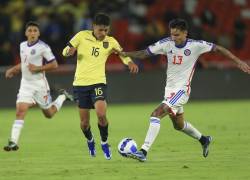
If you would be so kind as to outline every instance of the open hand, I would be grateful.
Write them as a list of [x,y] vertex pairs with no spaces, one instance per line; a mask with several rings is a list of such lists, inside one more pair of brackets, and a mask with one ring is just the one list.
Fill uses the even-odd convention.
[[250,68],[247,63],[246,63],[242,61],[240,61],[239,63],[238,61],[237,67],[242,70],[242,71],[247,73],[250,74]]

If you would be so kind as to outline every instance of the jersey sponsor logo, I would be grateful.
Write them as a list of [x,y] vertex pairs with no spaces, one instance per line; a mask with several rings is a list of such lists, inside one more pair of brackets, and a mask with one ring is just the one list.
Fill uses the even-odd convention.
[[33,48],[30,53],[32,55],[34,55],[36,52],[35,48],[34,50]]
[[191,52],[189,49],[185,49],[184,52],[185,55],[188,56],[192,53]]
[[106,50],[109,46],[109,42],[103,42],[103,46]]

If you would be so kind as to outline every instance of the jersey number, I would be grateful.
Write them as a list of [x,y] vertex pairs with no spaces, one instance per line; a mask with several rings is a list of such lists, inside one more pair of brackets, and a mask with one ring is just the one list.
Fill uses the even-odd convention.
[[174,55],[173,58],[173,64],[178,64],[178,65],[182,64],[183,56],[178,56]]
[[102,88],[95,88],[96,97],[97,96],[101,96],[103,93]]
[[92,47],[92,56],[96,56],[95,57],[99,56],[99,49],[101,48]]

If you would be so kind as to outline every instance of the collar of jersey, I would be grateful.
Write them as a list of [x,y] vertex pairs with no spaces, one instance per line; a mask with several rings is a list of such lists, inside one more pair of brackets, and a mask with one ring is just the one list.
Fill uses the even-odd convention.
[[30,44],[29,44],[27,40],[27,46],[30,47],[34,45],[39,42],[39,38],[38,40]]
[[100,41],[101,42],[106,40],[107,36],[104,36],[106,37],[102,40],[98,40],[94,35],[94,32],[92,30],[92,34],[91,32],[93,38],[94,38],[95,41]]
[[188,39],[186,39],[185,42],[179,45],[175,45],[175,47],[180,48],[182,48],[186,46]]

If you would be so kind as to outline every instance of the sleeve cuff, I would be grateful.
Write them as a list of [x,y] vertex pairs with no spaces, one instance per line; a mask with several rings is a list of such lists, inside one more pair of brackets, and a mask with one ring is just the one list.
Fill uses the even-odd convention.
[[149,55],[154,55],[151,51],[149,47],[146,49],[146,50]]

